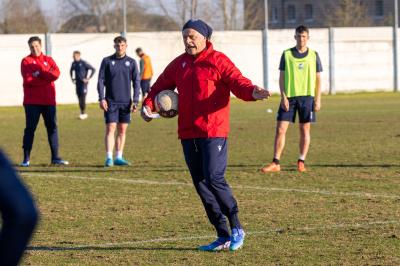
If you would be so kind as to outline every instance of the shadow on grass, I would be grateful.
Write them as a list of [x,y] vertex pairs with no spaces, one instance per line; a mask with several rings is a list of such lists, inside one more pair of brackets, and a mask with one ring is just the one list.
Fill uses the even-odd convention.
[[95,246],[73,247],[67,247],[53,246],[55,247],[49,246],[31,246],[33,247],[29,247],[25,250],[30,251],[46,251],[50,252],[65,251],[101,251],[124,250],[134,250],[153,251],[151,250],[158,251],[198,251],[198,249],[194,248],[189,248],[167,247],[141,247],[135,246],[137,247],[127,246],[121,246],[103,247]]

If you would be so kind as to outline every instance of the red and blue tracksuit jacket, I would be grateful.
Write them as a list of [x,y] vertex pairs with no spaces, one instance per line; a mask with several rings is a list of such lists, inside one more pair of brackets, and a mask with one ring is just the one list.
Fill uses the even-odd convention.
[[[31,54],[22,59],[21,66],[21,72],[23,79],[24,97],[23,104],[26,105],[30,104],[35,105],[56,105],[56,94],[54,81],[58,79],[60,72],[59,68],[51,57],[42,54],[39,56],[35,56]],[[38,71],[38,76],[36,77],[32,74]]]
[[178,110],[179,114],[178,121],[178,134],[180,139],[227,137],[229,132],[229,111],[230,95],[231,91],[236,97],[246,101],[252,101],[256,100],[252,96],[254,86],[250,80],[244,77],[238,69],[225,54],[214,50],[211,42],[207,42],[207,47],[197,58],[185,53],[179,56],[169,64],[151,88],[150,92],[143,104],[148,106],[154,111],[154,101],[156,96],[160,91],[168,89],[174,90],[176,87],[179,94]]

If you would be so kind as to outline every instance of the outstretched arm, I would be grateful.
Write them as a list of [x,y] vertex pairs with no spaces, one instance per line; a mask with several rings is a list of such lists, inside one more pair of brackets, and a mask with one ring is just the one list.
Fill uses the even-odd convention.
[[271,95],[269,91],[252,84],[250,80],[243,76],[239,69],[233,64],[229,58],[224,55],[218,65],[223,80],[228,86],[234,95],[239,98],[246,101],[251,101],[264,99],[270,97]]

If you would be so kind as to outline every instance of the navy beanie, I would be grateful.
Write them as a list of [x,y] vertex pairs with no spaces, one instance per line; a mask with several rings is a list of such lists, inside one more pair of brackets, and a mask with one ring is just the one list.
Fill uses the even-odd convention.
[[189,28],[193,29],[197,31],[201,34],[208,39],[210,39],[213,31],[211,27],[203,21],[199,19],[193,20],[195,19],[189,19],[184,25],[182,29],[182,31],[188,28]]

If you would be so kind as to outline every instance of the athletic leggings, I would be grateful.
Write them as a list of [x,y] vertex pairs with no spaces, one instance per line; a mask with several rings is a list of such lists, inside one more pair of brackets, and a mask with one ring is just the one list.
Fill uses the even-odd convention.
[[79,102],[79,106],[81,113],[81,114],[85,114],[86,104],[86,93],[84,94],[79,94],[78,97]]

